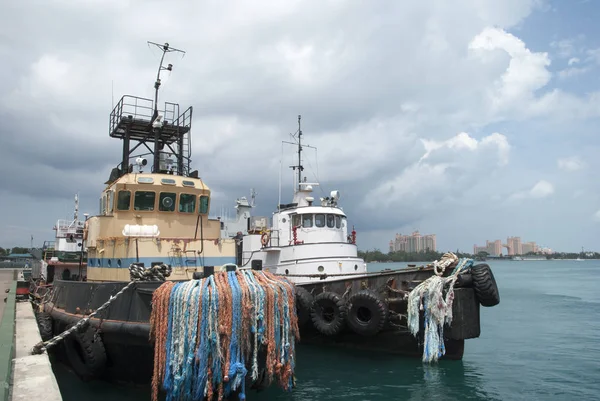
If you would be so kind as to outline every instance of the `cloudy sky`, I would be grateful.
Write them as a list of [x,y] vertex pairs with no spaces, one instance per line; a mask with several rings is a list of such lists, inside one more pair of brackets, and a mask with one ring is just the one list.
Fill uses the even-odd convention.
[[[52,238],[54,221],[71,215],[75,191],[80,194],[82,212],[97,212],[98,197],[112,168],[119,163],[121,142],[108,136],[108,117],[113,104],[123,93],[150,97],[160,53],[146,45],[147,39],[186,50],[186,57],[170,56],[174,71],[164,75],[160,99],[194,106],[193,165],[214,191],[213,211],[232,206],[235,199],[257,189],[257,214],[270,214],[277,202],[282,142],[296,129],[297,115],[301,113],[306,143],[318,147],[318,152],[307,150],[305,164],[309,179],[319,179],[325,193],[340,189],[342,205],[357,229],[360,249],[386,248],[394,233],[436,233],[440,250],[472,250],[473,244],[514,236],[559,250],[600,249],[600,191],[599,170],[600,64],[599,7],[596,1],[505,0],[405,1],[190,1],[67,0],[4,2],[0,16],[0,136],[0,200],[0,246],[28,245],[32,234],[35,246]],[[291,198],[292,171],[284,168],[284,203]],[[293,149],[285,148],[283,166],[292,164]]]

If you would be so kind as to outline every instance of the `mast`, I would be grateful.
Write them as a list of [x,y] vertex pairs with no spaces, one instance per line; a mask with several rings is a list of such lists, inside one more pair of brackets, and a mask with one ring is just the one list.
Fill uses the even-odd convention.
[[79,202],[78,198],[78,194],[75,194],[75,204],[74,217],[74,221],[77,221],[78,219]]
[[298,170],[298,191],[302,190],[301,189],[301,180],[303,167],[301,163],[301,154],[302,150],[301,139],[302,135],[301,124],[301,115],[298,115],[298,166],[297,164]]
[[[297,176],[298,182],[296,191],[301,191],[302,187],[302,172],[304,168],[302,164],[302,152],[305,147],[310,148],[316,149],[315,147],[308,145],[302,145],[301,115],[298,115],[298,124],[297,139],[296,134],[290,134],[292,138],[296,139],[298,141],[290,142],[286,141],[282,141],[282,144],[289,144],[297,146],[298,164],[296,165],[289,166],[292,170],[297,171]],[[283,146],[282,148],[282,156],[283,154]]]
[[162,54],[158,69],[157,76],[154,86],[155,90],[154,107],[154,114],[152,119],[153,121],[157,118],[158,114],[158,94],[159,88],[161,84],[160,75],[161,71],[165,70],[172,71],[173,65],[169,63],[167,67],[164,67],[163,64],[164,58],[167,52],[179,52],[185,55],[185,51],[171,47],[170,47],[168,42],[163,45],[154,42],[148,41],[148,44],[152,44],[162,50]]

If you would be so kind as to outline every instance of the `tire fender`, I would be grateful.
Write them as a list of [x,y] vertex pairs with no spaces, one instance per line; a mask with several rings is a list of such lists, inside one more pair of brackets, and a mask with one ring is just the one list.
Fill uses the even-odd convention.
[[323,335],[334,336],[342,332],[345,325],[346,309],[346,305],[342,298],[337,294],[333,292],[324,292],[317,295],[314,299],[313,308],[311,312],[311,319],[315,328]]
[[354,294],[349,298],[347,306],[347,316],[346,320],[349,327],[356,333],[365,336],[373,336],[380,332],[384,327],[388,320],[389,309],[387,303],[375,292],[366,288]]

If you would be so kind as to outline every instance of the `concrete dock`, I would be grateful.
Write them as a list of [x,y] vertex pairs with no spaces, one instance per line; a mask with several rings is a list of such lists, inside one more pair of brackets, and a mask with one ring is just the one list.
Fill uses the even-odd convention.
[[62,401],[62,397],[47,354],[35,355],[30,355],[33,345],[37,344],[41,339],[32,307],[29,302],[15,302],[15,296],[16,282],[13,278],[13,270],[8,271],[0,271],[0,290],[4,293],[6,285],[11,289],[7,296],[7,301],[0,306],[1,325],[0,330],[0,378],[2,385],[0,391],[0,401],[16,401],[42,399],[46,401]]
[[[10,388],[14,339],[15,315],[15,302],[16,282],[14,278],[14,272],[11,268],[7,270],[0,270],[0,295],[4,301],[0,303],[0,401],[5,401],[9,400],[10,394]],[[11,291],[6,294],[6,290]]]

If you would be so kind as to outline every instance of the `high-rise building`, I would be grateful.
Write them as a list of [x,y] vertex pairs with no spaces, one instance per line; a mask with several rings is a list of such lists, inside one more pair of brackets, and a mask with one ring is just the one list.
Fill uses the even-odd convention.
[[538,251],[538,247],[536,243],[537,242],[527,242],[522,244],[522,254],[525,255],[529,253],[537,253]]
[[474,254],[476,255],[481,252],[486,252],[490,256],[496,257],[502,255],[502,243],[500,240],[496,240],[492,241],[486,240],[486,245],[482,246],[474,245]]
[[521,239],[520,237],[508,237],[507,240],[508,255],[511,256],[517,255],[521,255],[523,254],[523,250],[522,246]]
[[437,244],[436,243],[436,234],[421,235],[418,230],[409,235],[396,234],[395,239],[389,242],[390,252],[401,252],[413,253],[427,251],[436,251]]

